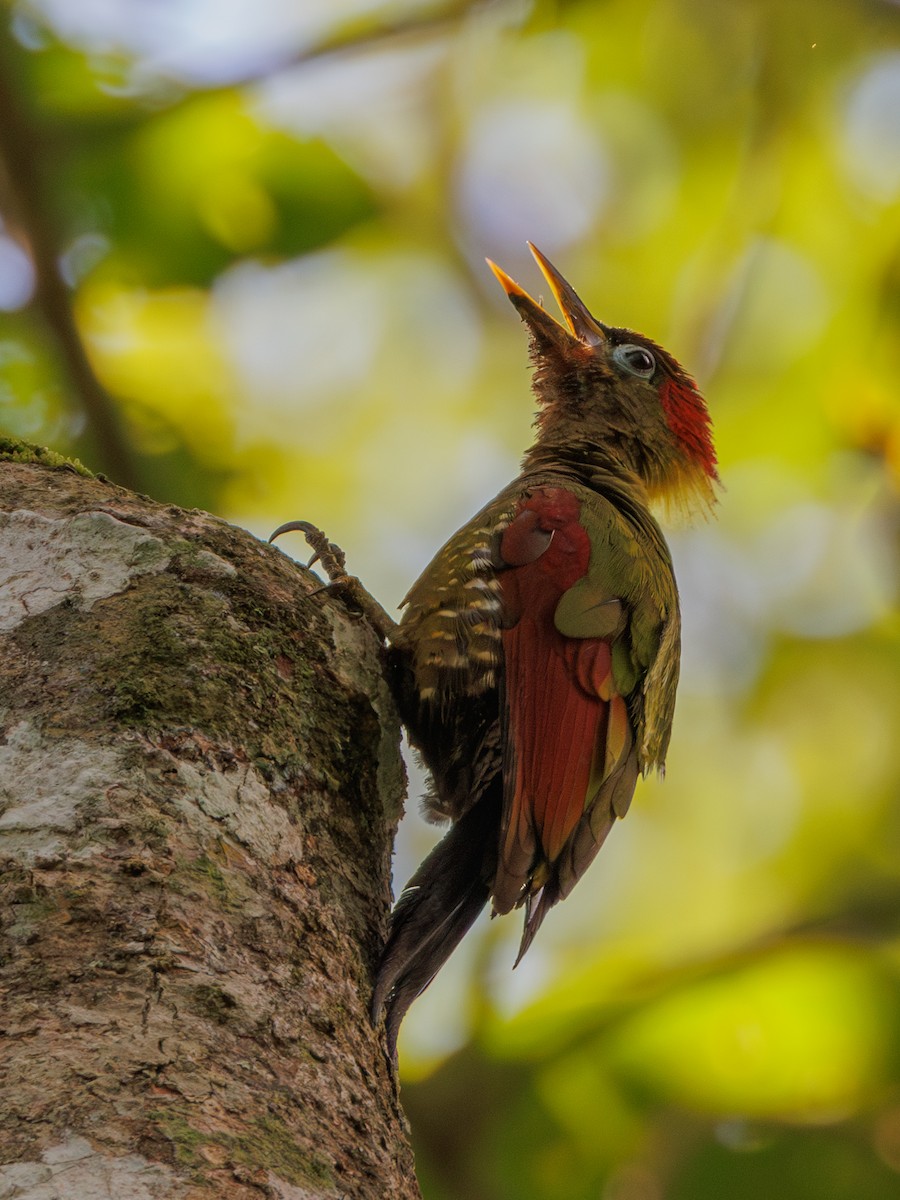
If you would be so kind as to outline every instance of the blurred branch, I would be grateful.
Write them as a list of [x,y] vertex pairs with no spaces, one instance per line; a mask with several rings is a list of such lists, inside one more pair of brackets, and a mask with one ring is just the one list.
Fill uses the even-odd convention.
[[[138,487],[134,457],[124,435],[115,404],[94,373],[74,318],[70,291],[59,272],[60,244],[41,164],[56,152],[65,152],[53,130],[42,128],[25,105],[15,85],[18,50],[6,28],[0,28],[0,203],[5,215],[12,219],[31,254],[36,276],[35,306],[56,343],[70,383],[87,418],[96,447],[97,465],[122,485]],[[435,33],[456,25],[475,12],[509,6],[509,0],[452,0],[441,7],[383,23],[365,17],[349,22],[320,41],[209,89],[195,83],[190,91],[215,91],[250,85],[330,56],[363,52],[387,42]],[[102,119],[93,128],[100,137],[105,133]],[[140,111],[137,119],[146,120],[146,112]]]
[[31,253],[36,278],[35,305],[56,343],[70,383],[87,418],[96,449],[97,465],[121,485],[135,488],[137,481],[132,452],[124,435],[114,403],[94,373],[73,316],[70,291],[59,270],[60,244],[49,206],[37,152],[42,139],[14,86],[15,51],[6,29],[0,28],[0,191],[7,217],[12,219]]
[[[152,98],[152,109],[138,103],[118,106],[92,113],[90,122],[83,125],[78,133],[82,146],[107,137],[110,131],[139,126],[156,112],[170,110],[188,101],[197,93],[209,95],[264,83],[274,77],[319,60],[344,54],[364,53],[382,43],[437,33],[460,23],[470,15],[505,8],[511,11],[525,11],[524,0],[455,0],[439,11],[387,23],[377,24],[355,20],[315,44],[254,66],[223,81],[176,78],[152,71],[146,64],[140,67],[139,79],[132,78],[130,98],[139,102]],[[35,130],[42,152],[52,154],[56,147],[64,143],[65,132],[49,128]]]
[[265,68],[258,68],[221,85],[213,85],[212,90],[223,89],[265,81],[274,75],[278,75],[319,59],[339,54],[363,52],[384,42],[436,32],[460,22],[476,10],[500,7],[506,0],[454,0],[439,10],[412,16],[386,23],[362,23],[358,20],[344,26],[319,42],[271,63]]

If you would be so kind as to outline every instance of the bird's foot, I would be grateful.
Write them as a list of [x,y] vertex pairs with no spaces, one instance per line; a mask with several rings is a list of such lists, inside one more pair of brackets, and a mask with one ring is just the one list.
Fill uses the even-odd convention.
[[311,568],[316,562],[320,563],[330,581],[310,594],[314,596],[329,592],[336,592],[346,599],[369,623],[382,640],[386,639],[397,626],[380,604],[367,590],[358,577],[346,573],[346,558],[342,548],[330,541],[322,530],[307,521],[292,521],[279,526],[268,538],[269,544],[286,532],[302,532],[314,553],[307,565]]
[[289,532],[299,532],[303,533],[309,546],[314,552],[306,566],[311,567],[317,562],[321,562],[332,584],[345,575],[346,557],[341,548],[329,540],[322,530],[307,521],[296,520],[282,524],[267,538],[270,544],[283,534]]

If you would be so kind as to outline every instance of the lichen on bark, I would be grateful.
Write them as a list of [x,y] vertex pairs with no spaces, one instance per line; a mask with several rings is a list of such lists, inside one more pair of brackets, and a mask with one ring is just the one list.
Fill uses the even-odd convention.
[[365,1012],[389,902],[389,854],[404,788],[396,719],[373,633],[332,601],[310,595],[319,582],[277,550],[212,517],[155,504],[37,452],[0,445],[0,542],[8,546],[0,624],[0,1163],[23,1166],[22,1180],[53,1175],[43,1156],[75,1137],[119,1175],[132,1158],[147,1195],[233,1198],[418,1196],[393,1074]]

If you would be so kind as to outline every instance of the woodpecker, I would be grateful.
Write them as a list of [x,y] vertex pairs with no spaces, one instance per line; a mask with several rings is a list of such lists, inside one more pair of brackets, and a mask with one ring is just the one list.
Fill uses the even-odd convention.
[[694,381],[669,353],[641,334],[598,321],[548,259],[528,243],[564,319],[560,323],[493,262],[487,261],[528,329],[537,410],[534,442],[524,455],[520,474],[443,546],[405,597],[400,623],[394,625],[376,604],[373,624],[387,638],[390,673],[403,722],[432,779],[425,813],[451,828],[412,876],[394,909],[372,996],[375,1020],[386,1010],[387,1045],[394,1054],[400,1022],[489,901],[494,915],[523,909],[524,926],[516,964],[522,959],[549,910],[572,891],[632,798],[638,776],[664,769],[679,673],[681,614],[670,552],[651,508],[655,503],[711,507],[719,483],[709,413]]

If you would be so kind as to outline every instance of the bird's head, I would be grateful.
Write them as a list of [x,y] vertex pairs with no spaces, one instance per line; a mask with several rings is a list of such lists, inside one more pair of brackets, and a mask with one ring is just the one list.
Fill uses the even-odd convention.
[[608,326],[593,316],[568,282],[532,243],[528,245],[560,307],[565,324],[560,323],[491,260],[487,262],[529,328],[534,369],[534,389],[541,405],[538,415],[538,447],[589,453],[594,447],[640,477],[652,498],[674,505],[711,504],[718,479],[709,413],[694,381],[670,354],[646,337],[630,330]]

